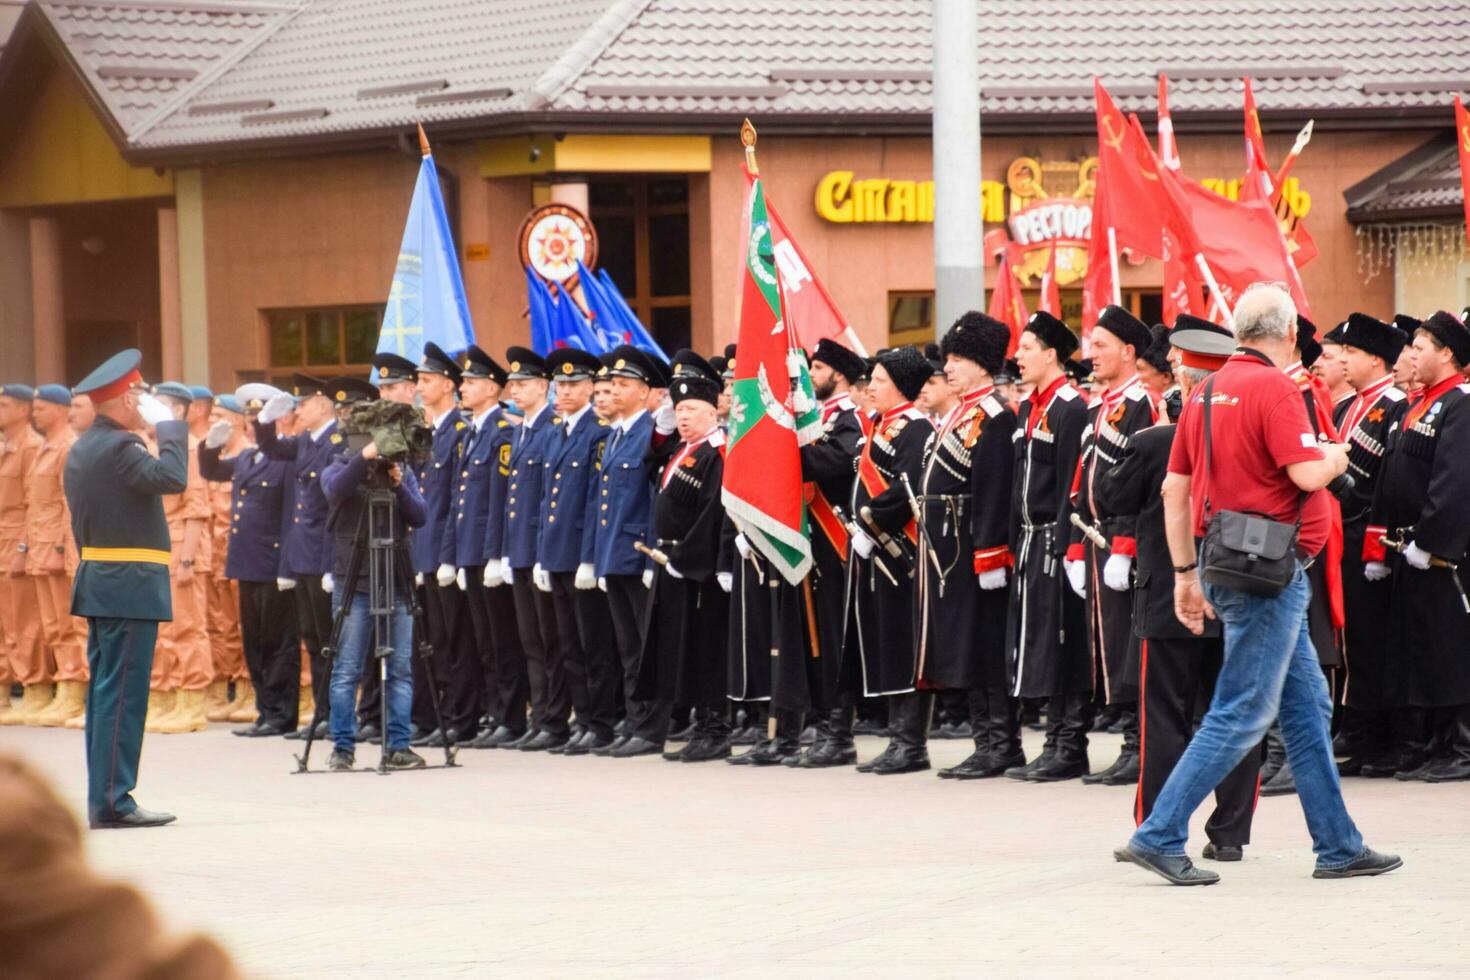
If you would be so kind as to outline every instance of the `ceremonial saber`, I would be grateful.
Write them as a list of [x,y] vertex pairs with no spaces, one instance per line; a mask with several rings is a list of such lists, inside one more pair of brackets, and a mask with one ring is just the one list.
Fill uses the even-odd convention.
[[[843,524],[851,537],[856,535],[861,531],[852,520],[846,517],[840,507],[834,504],[832,509],[834,513]],[[872,562],[884,575],[894,587],[898,586],[897,580],[879,556],[875,553],[871,558]]]
[[1070,515],[1070,523],[1076,527],[1098,548],[1102,550],[1111,550],[1108,541],[1096,528],[1078,513],[1074,511]]
[[915,523],[923,537],[925,548],[937,576],[941,597],[943,593],[944,574],[931,538],[922,514],[922,508],[913,491],[907,472],[900,475],[906,492],[911,511],[914,515]]
[[635,551],[645,555],[661,566],[667,566],[669,561],[668,556],[661,551],[655,548],[650,548],[639,541],[634,541],[632,545]]
[[[1451,577],[1458,591],[1466,613],[1470,615],[1470,601],[1458,576],[1458,563],[1453,562],[1430,555],[1430,567],[1446,569],[1451,572]],[[1386,548],[1402,554],[1407,551],[1408,543],[1402,540],[1389,538],[1385,535],[1379,537],[1379,542]]]
[[1299,133],[1293,146],[1274,179],[1276,191],[1278,196],[1282,193],[1286,177],[1302,152],[1310,141],[1313,132],[1314,120],[1309,120]]

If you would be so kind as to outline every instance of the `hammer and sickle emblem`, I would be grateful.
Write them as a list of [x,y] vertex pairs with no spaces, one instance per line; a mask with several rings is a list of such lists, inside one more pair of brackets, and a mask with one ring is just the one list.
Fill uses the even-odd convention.
[[1117,152],[1121,152],[1121,146],[1126,133],[1126,128],[1122,124],[1120,118],[1117,132],[1114,131],[1114,117],[1105,115],[1103,119],[1103,125],[1108,137],[1103,141]]
[[1461,144],[1462,152],[1470,153],[1470,125],[1460,127]]

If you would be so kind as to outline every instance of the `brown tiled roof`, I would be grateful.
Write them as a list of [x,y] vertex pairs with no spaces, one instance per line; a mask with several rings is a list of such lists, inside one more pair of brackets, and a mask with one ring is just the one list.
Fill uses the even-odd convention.
[[[143,157],[379,136],[421,121],[430,127],[485,133],[585,127],[705,130],[747,114],[762,122],[804,129],[861,122],[866,131],[928,131],[932,92],[929,70],[932,0],[128,0],[36,0],[127,138],[125,151]],[[1050,0],[979,0],[982,110],[990,131],[1036,126],[1086,128],[1091,117],[1091,76],[1100,74],[1125,110],[1152,110],[1157,72],[1171,74],[1171,105],[1183,125],[1239,124],[1241,74],[1251,74],[1266,124],[1297,125],[1308,115],[1325,124],[1447,123],[1451,93],[1470,89],[1470,5],[1461,0]],[[134,69],[134,75],[110,75],[103,65]]]
[[1464,220],[1463,193],[1458,155],[1453,132],[1434,139],[1387,165],[1345,191],[1344,197],[1348,205],[1347,218],[1354,223],[1392,223],[1441,219]]

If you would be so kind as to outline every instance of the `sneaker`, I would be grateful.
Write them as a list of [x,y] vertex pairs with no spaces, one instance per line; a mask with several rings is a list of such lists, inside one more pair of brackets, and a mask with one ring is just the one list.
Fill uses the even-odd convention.
[[426,763],[424,759],[410,749],[405,748],[391,751],[385,763],[386,769],[395,770],[420,769],[426,767]]
[[335,749],[329,759],[328,766],[328,771],[351,771],[355,766],[355,758],[353,753],[340,749]]

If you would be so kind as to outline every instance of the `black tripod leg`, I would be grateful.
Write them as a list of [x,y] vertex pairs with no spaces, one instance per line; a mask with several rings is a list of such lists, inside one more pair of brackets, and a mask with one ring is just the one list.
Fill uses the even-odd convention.
[[[397,551],[399,581],[407,583],[406,593],[409,597],[408,604],[413,624],[414,644],[423,661],[437,727],[444,739],[445,768],[456,766],[457,743],[451,740],[449,732],[445,725],[433,661],[433,648],[429,641],[425,611],[418,601],[417,594],[413,587],[414,577],[406,549],[400,547]],[[386,714],[384,722],[386,732]]]
[[364,534],[367,510],[363,510],[355,536],[357,542],[349,559],[344,583],[334,583],[334,590],[345,588],[345,592],[336,594],[347,596],[346,600],[339,603],[333,619],[327,642],[323,644],[321,651],[328,677],[327,698],[315,704],[313,714],[304,743],[303,753],[295,757],[298,764],[298,772],[309,772],[309,760],[317,728],[323,719],[324,712],[330,711],[330,677],[340,637],[361,570],[361,564],[366,545]]

